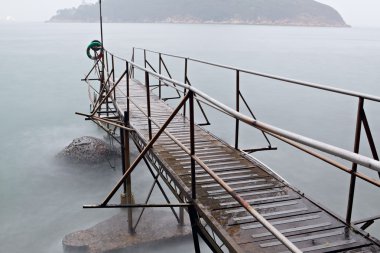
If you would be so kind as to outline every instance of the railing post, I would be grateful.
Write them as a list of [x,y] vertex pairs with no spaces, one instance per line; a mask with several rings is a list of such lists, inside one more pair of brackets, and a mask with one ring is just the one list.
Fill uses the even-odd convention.
[[[114,60],[114,56],[113,54],[111,59],[112,61],[112,77],[113,85],[115,85],[115,67]],[[116,90],[114,90],[114,99],[116,96]]]
[[[196,201],[197,196],[196,189],[196,178],[195,165],[195,161],[193,157],[195,154],[195,142],[194,137],[195,139],[194,129],[195,125],[194,118],[194,95],[193,91],[189,90],[189,100],[190,134],[190,143],[191,165],[191,178],[192,198],[192,202]],[[196,210],[194,206],[192,206],[188,208],[191,224],[195,250],[196,253],[201,253],[200,249],[198,237],[198,216]],[[186,77],[186,71],[185,73],[185,79]],[[187,62],[186,60],[186,64],[187,66]]]
[[[185,63],[184,78],[184,83],[187,84],[188,84],[188,79],[187,75],[188,69],[188,60],[189,59],[185,58]],[[186,116],[186,109],[187,105],[185,103],[183,110],[183,114],[185,118]],[[186,95],[187,91],[188,90],[184,89],[184,96]]]
[[130,84],[129,71],[130,73],[129,68],[129,64],[130,63],[126,62],[126,86],[127,102],[127,111],[129,114],[130,110]]
[[192,198],[194,201],[197,197],[196,192],[196,180],[195,165],[195,161],[193,157],[195,154],[195,136],[194,130],[195,126],[194,117],[194,93],[190,89],[189,94],[189,101],[190,121],[190,141],[191,161],[191,169],[192,189]]
[[[239,112],[240,112],[240,71],[238,70],[236,70],[236,111]],[[235,130],[235,149],[238,149],[239,145],[239,126],[240,122],[239,119],[236,119]]]
[[[159,73],[161,76],[162,72],[162,56],[160,52],[159,54]],[[162,97],[161,91],[162,93],[161,79],[159,79],[159,99],[163,98]]]
[[106,52],[105,57],[105,68],[107,72],[108,75],[109,72],[109,65],[108,56],[108,52]]
[[[135,49],[133,46],[132,59],[133,64],[135,60]],[[134,71],[135,73],[134,68],[134,67],[132,64],[132,73],[131,74],[133,79],[134,77],[134,73],[135,75]]]
[[144,48],[144,67],[146,70],[147,66],[147,62],[146,51]]
[[[128,130],[120,129],[121,142],[122,160],[122,171],[123,175],[124,175],[126,171],[130,166],[130,151],[129,138],[129,134]],[[126,204],[129,205],[133,204],[132,190],[131,181],[131,176],[129,175],[126,179],[123,184],[123,192],[121,195],[121,204],[124,205]],[[128,208],[128,226],[130,233],[134,233],[133,222],[133,212],[132,208]],[[124,126],[129,127],[129,111],[125,111],[124,114]]]
[[[356,124],[355,139],[354,148],[354,152],[358,154],[359,153],[360,143],[361,129],[362,125],[363,113],[364,99],[361,97],[359,98],[358,107]],[[356,182],[356,176],[355,174],[351,174],[350,186],[349,191],[347,210],[346,219],[347,224],[351,224],[352,214],[353,203],[355,190]],[[353,163],[352,168],[352,172],[357,172],[357,163]]]
[[150,95],[150,90],[149,77],[149,73],[147,72],[145,72],[145,82],[146,86],[147,102],[147,110],[148,120],[149,136],[149,140],[153,139],[152,138],[152,131],[151,116],[151,112]]

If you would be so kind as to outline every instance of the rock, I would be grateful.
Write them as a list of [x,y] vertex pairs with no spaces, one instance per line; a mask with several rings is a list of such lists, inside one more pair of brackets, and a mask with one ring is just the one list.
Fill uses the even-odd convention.
[[88,136],[83,136],[85,137],[76,138],[66,147],[61,152],[57,154],[57,157],[66,161],[77,163],[85,163],[89,164],[103,162],[115,156],[119,156],[120,154],[119,149],[113,147],[104,141],[100,139],[94,137]]
[[[126,249],[130,249],[132,253],[134,248],[143,245],[152,244],[160,242],[168,242],[168,240],[180,239],[186,237],[191,236],[191,226],[186,218],[186,225],[178,225],[177,221],[172,213],[160,210],[146,209],[138,226],[135,233],[131,234],[128,230],[128,212],[124,211],[86,230],[74,232],[65,236],[62,242],[65,253],[75,253],[73,252],[90,253],[117,252],[117,250]],[[137,219],[138,212],[134,212],[134,219]]]

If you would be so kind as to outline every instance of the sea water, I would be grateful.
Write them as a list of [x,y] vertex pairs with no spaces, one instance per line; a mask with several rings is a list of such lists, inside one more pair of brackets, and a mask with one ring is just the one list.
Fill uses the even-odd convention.
[[[90,40],[99,39],[99,26],[95,24],[18,23],[14,24],[0,24],[0,67],[1,85],[0,100],[1,110],[0,141],[0,252],[63,252],[61,242],[65,234],[89,227],[115,214],[119,210],[83,210],[81,205],[99,203],[112,188],[120,176],[120,165],[114,161],[109,161],[115,168],[106,163],[95,166],[82,166],[57,163],[54,156],[75,138],[86,135],[104,138],[105,133],[73,112],[89,112],[88,89],[81,80],[93,63],[86,57],[85,50]],[[130,58],[133,46],[186,56],[307,81],[325,84],[380,96],[380,28],[319,28],[219,25],[137,24],[105,24],[104,29],[105,47],[123,57]],[[242,92],[258,119],[285,129],[353,151],[357,103],[359,99],[241,74]],[[254,155],[299,189],[344,217],[350,180],[348,175],[324,163],[271,138],[273,145],[278,147],[278,151],[259,152]],[[230,106],[234,106],[234,89],[235,73],[189,62],[189,78],[193,85]],[[355,220],[379,214],[380,196],[378,189],[358,180],[353,216]],[[212,125],[207,128],[232,144],[234,135],[234,122],[206,107]],[[376,145],[380,145],[380,108],[378,103],[366,101],[365,107]],[[262,147],[267,145],[264,139],[250,128],[243,125],[240,136],[240,148]],[[134,172],[134,189],[138,203],[144,200],[150,178],[142,173]],[[191,239],[166,245],[158,245],[161,252],[193,251]],[[183,81],[183,62],[164,57],[176,80]],[[366,155],[370,155],[365,135],[362,135],[361,152]],[[380,225],[375,225],[367,231],[380,237]],[[156,57],[148,55],[148,59],[157,66]],[[159,193],[155,193],[152,203],[160,201]],[[156,247],[149,247],[144,252],[158,252]],[[359,167],[364,172],[375,178],[376,174]],[[141,64],[141,52],[136,51],[136,57]],[[203,118],[197,113],[198,122]],[[346,165],[351,164],[338,160]]]

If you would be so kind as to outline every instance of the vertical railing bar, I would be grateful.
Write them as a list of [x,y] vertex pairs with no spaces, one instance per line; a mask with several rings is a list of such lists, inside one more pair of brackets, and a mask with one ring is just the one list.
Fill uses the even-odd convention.
[[144,48],[144,67],[146,70],[147,66],[147,58],[146,51]]
[[[236,111],[239,112],[240,112],[240,71],[238,70],[236,70],[236,107]],[[238,149],[239,145],[239,126],[240,120],[238,119],[236,119],[235,126],[235,149]]]
[[[194,202],[197,198],[196,187],[196,183],[195,162],[194,157],[195,153],[194,128],[195,121],[194,123],[194,95],[193,91],[189,90],[188,94],[189,98],[190,130],[190,145],[191,167],[191,181],[192,201],[193,205],[188,208],[189,215],[191,223],[192,232],[194,244],[194,249],[196,253],[201,253],[200,249],[198,235],[199,226],[198,221],[199,218],[197,214],[196,210],[194,206]],[[185,59],[185,84],[187,81],[187,59]],[[186,104],[184,104],[184,116],[186,116]],[[185,89],[184,91],[185,96],[187,96]]]
[[130,72],[129,68],[129,64],[127,60],[126,63],[126,72],[127,70],[126,77],[126,85],[127,101],[127,111],[129,114],[130,110],[130,83],[129,72]]
[[188,206],[188,211],[190,219],[192,232],[194,247],[194,249],[195,253],[201,253],[200,248],[198,234],[198,215],[196,210],[194,206],[190,206],[189,208]]
[[[126,165],[126,159],[125,150],[126,152],[125,145],[125,139],[126,139],[124,135],[125,130],[121,128],[120,129],[120,138],[121,148],[122,156],[121,154],[122,162],[122,174],[124,174],[126,170],[127,166]],[[127,190],[126,183],[125,181],[123,184],[123,193],[126,194]],[[124,126],[127,127],[126,111],[125,113],[124,111]]]
[[107,63],[105,63],[107,74],[109,73],[109,65],[108,56],[109,58],[108,54],[110,53],[106,52],[105,58],[105,62]]
[[[132,61],[134,64],[135,58],[135,49],[133,46],[132,55]],[[131,73],[133,79],[135,77],[134,73],[135,75],[135,69],[133,64],[131,66],[132,70]]]
[[[130,117],[129,119],[130,111],[130,87],[129,68],[129,64],[130,63],[126,62],[126,79],[127,99],[127,113],[125,116],[127,119],[127,127],[130,127]],[[126,182],[129,187],[127,189],[127,203],[132,205],[133,201],[132,189],[131,180],[131,176],[128,176]],[[135,233],[133,226],[133,210],[130,208],[128,211],[128,221],[129,231],[133,233],[134,231]],[[129,132],[128,134],[128,148],[129,146]],[[130,160],[129,162],[129,167],[130,165]]]
[[194,201],[197,197],[196,190],[196,183],[195,164],[194,156],[195,154],[195,145],[194,134],[195,136],[194,129],[195,125],[194,118],[194,95],[193,91],[189,91],[189,101],[190,121],[190,134],[191,162],[191,170],[192,190],[192,198]]
[[[355,136],[354,149],[354,153],[359,153],[360,143],[361,130],[363,110],[364,102],[364,100],[361,96],[359,99],[356,124]],[[351,224],[352,216],[352,212],[354,196],[356,183],[356,175],[353,173],[351,176],[349,192],[347,209],[346,220],[347,224]],[[357,163],[353,163],[352,168],[352,172],[356,173],[357,169]]]
[[102,67],[104,64],[104,60],[103,60],[105,56],[104,55],[101,62],[101,66],[97,65],[96,69],[98,76],[99,74],[100,86],[100,90],[102,87],[103,83],[103,79],[102,72],[101,68],[104,68]]
[[151,115],[151,111],[150,94],[150,90],[149,77],[149,73],[147,72],[145,72],[145,82],[146,86],[147,104],[147,110],[148,120],[149,136],[149,140],[153,139],[152,138],[152,132]]
[[[162,62],[162,56],[160,52],[159,55],[159,75],[163,74],[162,73],[162,65],[161,60]],[[159,79],[159,99],[163,98],[162,97],[162,85],[161,87],[162,83],[160,77]]]
[[[124,142],[124,157],[123,172],[123,176],[126,172],[126,169],[130,167],[130,151],[129,136],[129,132],[125,130],[124,130],[122,143]],[[127,204],[133,204],[132,190],[131,179],[131,175],[128,175],[128,176],[124,182],[123,185],[124,199],[126,196],[126,200]],[[129,207],[128,212],[128,227],[130,232],[132,233],[134,232],[133,221],[133,209]],[[127,128],[128,127],[130,126],[129,115],[130,111],[125,111],[124,114],[124,124]]]
[[[188,68],[188,60],[189,59],[185,58],[185,63],[184,78],[184,83],[187,84],[187,80],[188,80],[187,76]],[[186,117],[186,110],[187,104],[185,104],[183,110],[183,116]],[[186,96],[187,91],[185,87],[184,90],[184,96]]]
[[[112,75],[113,85],[115,85],[115,65],[114,60],[114,56],[113,54],[111,59],[112,61]],[[116,89],[114,89],[114,100],[116,97]]]

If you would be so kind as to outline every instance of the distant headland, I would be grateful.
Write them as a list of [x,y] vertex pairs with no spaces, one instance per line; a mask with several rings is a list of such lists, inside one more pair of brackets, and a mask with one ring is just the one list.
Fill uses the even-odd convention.
[[[105,22],[126,23],[199,23],[222,24],[242,24],[265,25],[302,26],[345,27],[348,26],[338,12],[333,8],[327,5],[311,0],[198,0],[103,0],[103,19]],[[56,15],[51,18],[48,22],[98,22],[98,3],[92,4],[83,4],[76,8],[62,9],[57,11]]]

